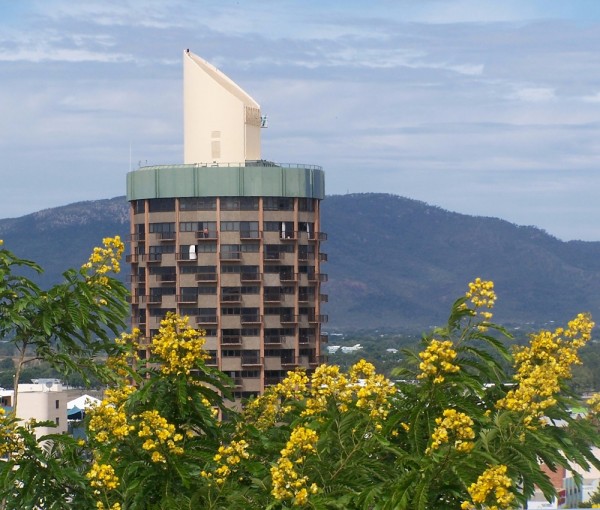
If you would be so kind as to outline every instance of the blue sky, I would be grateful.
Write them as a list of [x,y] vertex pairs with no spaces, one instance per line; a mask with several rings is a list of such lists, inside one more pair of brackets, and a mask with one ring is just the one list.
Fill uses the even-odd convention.
[[186,47],[216,65],[256,99],[269,119],[269,128],[263,134],[263,156],[274,161],[319,164],[326,170],[327,193],[389,192],[467,214],[499,217],[523,225],[536,225],[561,239],[600,240],[600,1],[451,0],[289,1],[87,0],[83,3],[64,0],[0,0],[0,176],[2,180],[1,219],[73,202],[123,195],[129,165],[182,162],[182,52]]

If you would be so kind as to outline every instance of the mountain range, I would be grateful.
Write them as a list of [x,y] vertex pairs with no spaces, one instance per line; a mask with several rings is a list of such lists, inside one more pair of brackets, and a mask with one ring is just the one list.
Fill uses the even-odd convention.
[[[535,227],[515,225],[501,219],[470,216],[452,212],[418,201],[393,195],[368,193],[329,196],[321,205],[322,230],[328,233],[328,241],[321,245],[329,260],[322,270],[330,276],[322,291],[330,296],[324,310],[330,317],[325,330],[377,329],[415,332],[444,322],[453,301],[465,292],[469,281],[477,277],[494,280],[498,299],[494,317],[501,323],[524,327],[566,321],[579,312],[588,311],[600,317],[600,242],[562,241]],[[0,237],[8,248],[21,257],[36,260],[46,271],[38,280],[42,287],[57,282],[65,269],[80,266],[103,237],[119,234],[125,240],[129,232],[129,211],[125,196],[111,199],[81,202],[41,211],[21,217],[0,220]],[[123,281],[128,281],[128,267],[124,264]]]

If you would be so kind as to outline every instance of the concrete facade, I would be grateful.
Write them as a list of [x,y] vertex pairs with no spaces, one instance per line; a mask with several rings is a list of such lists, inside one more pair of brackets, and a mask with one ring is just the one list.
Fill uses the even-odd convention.
[[[149,346],[166,312],[173,311],[189,317],[192,326],[206,331],[206,348],[211,355],[210,364],[229,374],[235,382],[235,396],[239,398],[260,394],[266,386],[279,382],[289,370],[301,365],[311,372],[321,361],[322,323],[328,319],[321,312],[321,304],[328,299],[321,292],[321,284],[328,277],[320,269],[327,256],[321,252],[321,243],[327,238],[320,225],[320,201],[325,197],[324,172],[319,166],[279,164],[260,159],[260,127],[255,121],[260,112],[258,104],[223,74],[187,50],[184,54],[184,99],[185,163],[141,168],[127,175],[127,196],[131,206],[130,253],[126,260],[131,264],[132,326],[140,328],[144,335],[141,356],[147,356]],[[221,144],[215,153],[217,133]]]

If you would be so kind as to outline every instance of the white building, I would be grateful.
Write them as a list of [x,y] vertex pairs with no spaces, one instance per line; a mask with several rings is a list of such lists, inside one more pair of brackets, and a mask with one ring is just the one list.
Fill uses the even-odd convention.
[[[58,379],[35,379],[29,384],[18,384],[17,416],[23,421],[35,420],[39,422],[48,421],[55,423],[56,427],[36,427],[36,433],[37,437],[48,434],[67,432],[67,406],[68,396],[66,390]],[[11,408],[14,402],[14,390],[3,390],[0,394],[2,405]]]

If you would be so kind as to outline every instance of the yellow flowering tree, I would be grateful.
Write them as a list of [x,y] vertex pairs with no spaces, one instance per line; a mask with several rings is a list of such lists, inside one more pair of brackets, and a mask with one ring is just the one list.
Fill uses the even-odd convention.
[[43,360],[64,374],[77,372],[86,380],[90,374],[107,381],[117,376],[105,363],[107,355],[119,352],[122,348],[113,341],[114,335],[124,328],[128,311],[125,287],[110,275],[119,271],[119,259],[123,251],[123,243],[117,238],[105,238],[103,247],[95,249],[89,261],[80,268],[65,271],[62,282],[46,290],[41,289],[29,278],[23,275],[25,269],[40,273],[42,269],[35,263],[18,257],[0,243],[0,338],[13,344],[18,354],[14,384],[15,391],[11,413],[0,416],[3,443],[0,449],[5,460],[0,463],[0,508],[67,508],[67,501],[82,503],[80,508],[86,508],[84,501],[89,501],[88,491],[84,488],[81,467],[81,449],[72,437],[53,434],[38,439],[35,434],[36,422],[24,423],[18,420],[18,385],[23,365],[35,360]]
[[[123,312],[123,291],[108,274],[118,267],[119,243],[108,240],[80,270],[65,273],[66,283],[55,291],[41,292],[32,282],[14,277],[14,268],[30,264],[1,251],[0,330],[67,372],[76,364],[99,367],[93,356],[102,352],[109,356],[96,372],[112,382],[101,403],[87,415],[87,441],[56,435],[35,438],[35,424],[19,424],[13,415],[0,414],[0,476],[0,509],[71,508],[133,510],[168,508],[238,509],[282,509],[473,510],[518,508],[539,487],[550,500],[556,493],[541,465],[570,468],[572,464],[600,467],[590,448],[599,444],[600,396],[589,399],[589,419],[574,418],[569,411],[578,402],[567,386],[574,365],[580,363],[578,351],[589,341],[594,324],[587,314],[578,315],[564,327],[532,334],[529,344],[509,350],[510,334],[491,320],[496,297],[492,282],[477,278],[454,304],[447,324],[423,336],[420,350],[406,353],[406,364],[396,370],[393,381],[377,373],[372,364],[362,360],[345,372],[336,366],[322,365],[309,372],[298,369],[235,413],[229,406],[230,380],[206,364],[203,332],[190,328],[187,318],[168,313],[152,341],[150,359],[137,359],[139,331],[123,334],[109,346],[103,326],[117,328]],[[45,327],[54,343],[46,347],[40,336]],[[55,344],[73,357],[66,361]],[[81,302],[84,311],[72,309]]]

